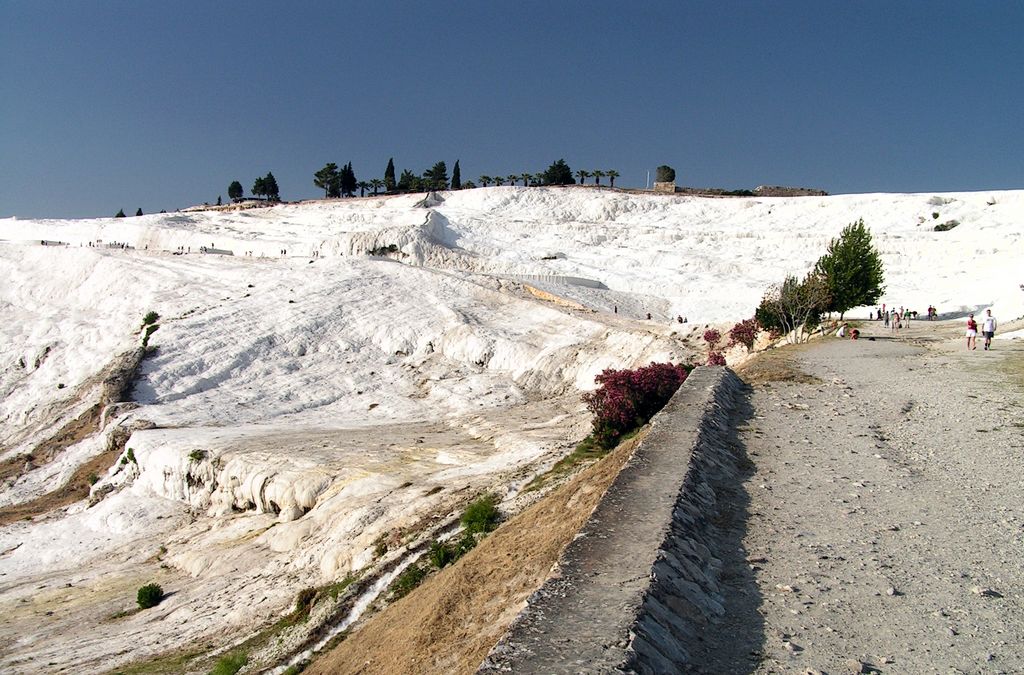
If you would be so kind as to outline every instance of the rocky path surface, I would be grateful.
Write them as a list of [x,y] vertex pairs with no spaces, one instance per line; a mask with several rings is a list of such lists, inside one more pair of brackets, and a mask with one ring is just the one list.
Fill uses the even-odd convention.
[[723,574],[728,615],[694,652],[696,672],[739,673],[975,673],[1024,672],[1024,343],[998,340],[993,351],[965,352],[956,327],[920,322],[895,337],[871,324],[860,341],[829,339],[768,354],[742,373],[750,384],[750,406],[737,421],[739,451],[749,473],[727,525]]

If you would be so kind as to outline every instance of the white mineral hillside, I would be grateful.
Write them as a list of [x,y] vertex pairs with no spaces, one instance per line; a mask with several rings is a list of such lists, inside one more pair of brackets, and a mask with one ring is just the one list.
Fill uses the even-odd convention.
[[[513,491],[584,435],[588,417],[578,398],[602,369],[694,357],[691,331],[750,317],[766,286],[791,273],[804,274],[844,226],[863,217],[886,263],[886,303],[922,311],[931,303],[950,318],[989,306],[1004,321],[1024,315],[1024,192],[713,199],[631,194],[587,188],[485,188],[458,192],[320,202],[236,211],[204,211],[97,220],[0,220],[0,461],[8,467],[0,507],[20,506],[57,490],[123,429],[134,429],[119,460],[96,476],[90,501],[0,526],[0,671],[97,670],[214,638],[218,645],[246,635],[287,612],[299,588],[322,585],[377,563],[379,538],[422,529],[484,490]],[[150,310],[161,315],[129,397],[133,404],[107,408],[98,431],[72,439],[51,459],[38,451],[64,425],[96,403],[106,370],[140,345],[142,317]],[[137,587],[154,580],[173,593],[157,608],[102,623],[133,604]],[[933,226],[952,221],[958,226],[938,233]]]

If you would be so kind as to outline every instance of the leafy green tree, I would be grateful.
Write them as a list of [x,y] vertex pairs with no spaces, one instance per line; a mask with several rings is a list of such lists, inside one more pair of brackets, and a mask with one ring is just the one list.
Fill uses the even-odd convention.
[[873,245],[870,232],[861,219],[844,228],[837,239],[831,240],[826,253],[817,262],[815,269],[826,281],[831,297],[827,310],[839,312],[841,320],[846,310],[856,307],[876,304],[884,289],[884,272],[880,255]]
[[254,182],[251,192],[255,197],[260,198],[266,194],[265,179],[264,177],[258,177]]
[[656,175],[655,182],[674,182],[676,175],[675,170],[671,167],[666,165],[662,165],[656,168]]
[[401,174],[397,184],[398,191],[403,192],[412,192],[419,179],[410,170],[406,169]]
[[580,169],[575,172],[576,177],[578,178],[581,185],[585,184],[586,178],[590,177],[591,173],[586,170]]
[[395,176],[395,167],[393,162],[393,158],[390,158],[384,173],[384,186],[387,192],[393,192],[396,190],[397,184]]
[[126,217],[126,215],[123,210],[124,209],[120,209],[115,215],[115,218],[122,218]]
[[377,195],[380,189],[385,186],[385,182],[381,179],[377,178],[374,178],[369,181],[370,186],[373,190],[373,195]]
[[448,177],[446,165],[444,161],[440,161],[423,173],[423,181],[425,189],[436,190],[443,190],[448,188]]
[[615,179],[621,175],[615,170],[607,170],[605,173],[608,177],[610,181],[611,187],[615,187],[614,186]]
[[549,167],[542,175],[542,183],[546,185],[560,185],[575,184],[572,171],[564,159],[559,159],[553,163]]
[[806,331],[811,330],[819,324],[830,303],[830,295],[827,282],[823,276],[816,271],[811,271],[802,282],[790,274],[781,284],[770,287],[763,298],[755,313],[755,318],[764,328],[791,336],[798,340],[807,335]]
[[606,175],[603,170],[595,170],[590,173],[595,179],[595,185],[600,185],[600,179]]
[[135,215],[136,217],[144,215],[142,211],[141,207],[139,207]]
[[461,175],[460,165],[459,160],[456,161],[453,168],[451,180],[451,190],[457,190],[462,188]]
[[314,185],[325,190],[325,198],[334,197],[339,196],[340,188],[340,174],[336,163],[330,162],[314,174]]
[[242,199],[243,195],[243,188],[239,181],[235,180],[229,185],[228,190],[228,195],[231,200],[236,202]]

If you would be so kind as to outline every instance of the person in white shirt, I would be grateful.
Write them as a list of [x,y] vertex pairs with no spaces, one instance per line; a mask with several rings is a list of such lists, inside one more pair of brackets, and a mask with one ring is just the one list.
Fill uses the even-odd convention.
[[984,350],[989,350],[991,345],[991,341],[995,334],[997,323],[996,318],[992,316],[991,309],[986,310],[986,315],[983,319],[982,328],[982,332],[985,338],[984,345]]

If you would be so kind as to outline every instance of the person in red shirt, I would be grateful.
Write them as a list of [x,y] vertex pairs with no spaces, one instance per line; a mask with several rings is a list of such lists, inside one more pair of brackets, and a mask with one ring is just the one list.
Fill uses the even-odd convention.
[[976,349],[977,323],[974,318],[974,314],[970,313],[967,322],[966,338],[967,342],[967,349],[971,350]]

